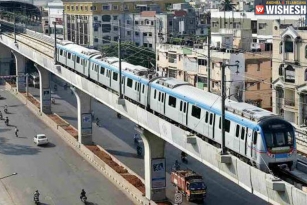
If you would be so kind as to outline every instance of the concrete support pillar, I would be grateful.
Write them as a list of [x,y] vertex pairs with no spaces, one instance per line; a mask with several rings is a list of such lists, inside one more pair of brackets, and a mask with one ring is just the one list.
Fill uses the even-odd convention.
[[91,105],[91,97],[87,94],[76,88],[72,88],[73,92],[74,92],[77,99],[77,107],[78,115],[77,113],[78,121],[78,139],[79,143],[88,145],[92,144],[92,124]]
[[0,74],[1,76],[10,75],[10,63],[12,59],[11,53],[10,49],[2,44],[0,44]]
[[147,198],[154,201],[162,201],[166,199],[166,165],[164,155],[165,141],[162,139],[146,130],[142,130],[141,136],[144,143],[144,154],[145,176],[145,189],[146,189],[145,193]]
[[26,58],[22,55],[14,51],[12,51],[13,54],[15,58],[16,64],[16,75],[18,76],[16,80],[17,91],[20,92],[25,92],[26,90],[26,81],[25,72]]
[[42,67],[36,64],[33,65],[37,68],[39,74],[40,86],[40,109],[42,113],[48,114],[52,113],[51,110],[51,93],[50,84],[51,74],[49,71]]

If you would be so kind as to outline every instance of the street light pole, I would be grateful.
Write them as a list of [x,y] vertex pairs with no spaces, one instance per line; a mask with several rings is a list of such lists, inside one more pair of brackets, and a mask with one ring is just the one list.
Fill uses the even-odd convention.
[[14,13],[14,43],[16,44],[17,43],[16,36],[16,17]]
[[207,68],[208,72],[207,83],[208,92],[211,92],[211,56],[210,58],[211,53],[210,49],[211,41],[211,26],[209,26],[208,29],[208,46],[207,50],[208,48],[207,55]]
[[157,24],[156,26],[157,23],[157,19],[155,15],[154,28],[154,33],[155,37],[154,38],[155,52],[155,70],[157,70]]
[[231,64],[225,64],[221,62],[220,64],[221,70],[221,99],[222,97],[221,108],[222,111],[221,116],[221,126],[222,136],[221,151],[221,155],[222,155],[226,154],[225,149],[225,101],[226,97],[225,84],[225,68],[228,67],[236,66],[238,70],[238,62],[237,60],[236,62],[237,64],[229,65]]
[[118,27],[119,32],[118,39],[118,48],[119,64],[119,100],[122,99],[123,99],[122,92],[122,72],[121,57],[121,20],[118,21],[118,25],[119,29]]
[[57,39],[56,32],[57,34],[56,29],[56,21],[53,22],[54,26],[54,64],[57,64]]

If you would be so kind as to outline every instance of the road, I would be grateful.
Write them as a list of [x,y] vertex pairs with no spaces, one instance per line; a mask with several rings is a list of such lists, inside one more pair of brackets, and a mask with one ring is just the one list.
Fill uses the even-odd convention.
[[[95,143],[100,145],[139,175],[144,178],[144,160],[137,157],[134,143],[133,142],[133,137],[136,132],[134,129],[135,124],[126,118],[118,119],[115,112],[104,105],[93,99],[92,108],[96,116],[98,116],[100,120],[100,128],[93,124],[93,140]],[[196,160],[195,160],[190,157],[189,160],[188,168],[193,170],[202,175],[208,187],[208,193],[207,198],[204,203],[209,204],[229,205],[232,204],[238,205],[249,204],[252,202],[259,205],[268,203],[248,192],[229,180]],[[56,104],[52,106],[52,111],[56,113],[66,120],[74,126],[77,127],[77,120],[76,99],[69,89],[65,91],[62,86],[57,85],[58,89],[52,96],[55,98]],[[170,183],[170,178],[169,171],[173,165],[176,159],[179,160],[181,151],[167,142],[166,147],[167,177],[167,197],[173,200],[175,192],[174,188]],[[39,98],[39,89],[30,88],[30,92],[36,97]],[[183,205],[192,204],[184,201]],[[184,168],[184,164],[180,167]]]
[[[10,126],[6,126],[3,120],[0,120],[0,180],[8,190],[16,205],[33,205],[33,194],[35,190],[39,190],[42,204],[49,205],[59,205],[82,204],[79,198],[81,189],[85,189],[90,203],[88,204],[97,205],[124,204],[134,204],[106,178],[88,163],[71,148],[54,132],[47,126],[37,118],[16,98],[7,91],[2,90],[1,95],[7,99],[0,100],[0,109],[3,113],[3,106],[7,103],[9,113],[3,116],[8,116],[10,121]],[[33,136],[39,133],[45,133],[48,137],[50,142],[49,146],[41,147],[37,147],[33,142]],[[16,125],[19,130],[19,137],[15,138],[14,131]],[[17,173],[17,175],[9,176],[13,173]]]

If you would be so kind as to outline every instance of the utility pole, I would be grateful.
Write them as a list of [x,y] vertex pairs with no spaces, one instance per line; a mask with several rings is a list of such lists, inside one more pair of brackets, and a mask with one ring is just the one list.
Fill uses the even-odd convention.
[[63,30],[63,40],[67,39],[66,38],[65,36],[66,36],[65,32],[66,32],[65,26],[66,28],[65,21],[66,23],[65,18],[65,11],[63,8],[63,17],[61,18],[63,18],[62,22]]
[[118,49],[119,65],[119,100],[123,99],[122,92],[122,72],[121,57],[122,59],[121,52],[121,20],[119,20],[118,23],[118,28],[119,26],[118,31],[119,31],[118,38]]
[[53,22],[54,26],[54,64],[57,64],[57,39],[56,32],[57,34],[56,29],[56,21]]
[[[225,101],[226,97],[225,84],[225,68],[228,67],[236,66],[238,70],[239,62],[240,61],[236,61],[236,64],[231,64],[233,65],[228,64],[224,64],[223,62],[220,63],[221,71],[221,99],[222,97],[221,108],[222,114],[221,119],[222,117],[221,124],[222,137],[221,150],[221,155],[222,155],[226,154],[225,149]],[[238,74],[238,71],[237,72]]]
[[210,49],[211,41],[211,25],[209,25],[208,30],[208,44],[207,59],[207,68],[208,72],[207,83],[208,92],[211,92],[211,56],[210,58],[211,53]]
[[154,41],[155,51],[155,71],[157,71],[157,19],[155,15],[154,28],[154,35],[155,35],[154,40],[155,42]]
[[17,43],[16,36],[16,16],[14,13],[14,43],[16,44]]

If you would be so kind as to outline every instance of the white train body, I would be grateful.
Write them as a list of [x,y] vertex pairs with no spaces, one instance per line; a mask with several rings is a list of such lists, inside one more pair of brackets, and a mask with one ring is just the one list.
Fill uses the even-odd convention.
[[[133,65],[123,61],[122,64],[122,91],[125,98],[164,118],[166,118],[192,132],[196,134],[203,139],[215,144],[221,144],[221,100],[219,96],[199,89],[192,86],[188,83],[172,78],[155,77],[150,74],[149,69],[139,66]],[[226,148],[232,153],[238,156],[262,170],[267,171],[272,167],[279,164],[287,164],[289,167],[294,168],[297,156],[295,135],[293,126],[288,122],[268,111],[246,103],[240,103],[226,99],[225,144]],[[71,42],[63,41],[57,48],[57,61],[66,67],[79,73],[83,76],[103,86],[116,92],[119,92],[119,59],[115,57],[102,57],[99,51],[84,48]]]

